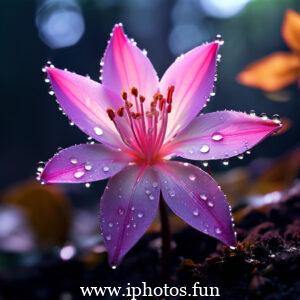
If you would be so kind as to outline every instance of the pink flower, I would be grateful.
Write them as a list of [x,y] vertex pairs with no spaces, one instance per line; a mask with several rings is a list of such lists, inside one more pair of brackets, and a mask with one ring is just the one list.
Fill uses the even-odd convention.
[[218,185],[210,175],[192,164],[169,160],[176,155],[191,160],[209,160],[224,159],[241,154],[251,148],[280,127],[276,122],[234,111],[224,111],[198,115],[212,94],[216,70],[217,53],[219,48],[220,41],[215,41],[195,48],[177,59],[164,74],[160,81],[149,59],[124,33],[121,25],[115,25],[112,36],[101,62],[103,79],[101,84],[82,76],[52,67],[47,67],[47,74],[60,106],[71,120],[85,133],[101,143],[76,145],[58,152],[46,165],[41,175],[41,180],[45,183],[85,183],[110,178],[100,203],[101,228],[111,264],[116,265],[141,237],[152,222],[157,212],[160,193],[171,210],[191,226],[231,246],[237,244],[232,225],[232,218],[225,196]]

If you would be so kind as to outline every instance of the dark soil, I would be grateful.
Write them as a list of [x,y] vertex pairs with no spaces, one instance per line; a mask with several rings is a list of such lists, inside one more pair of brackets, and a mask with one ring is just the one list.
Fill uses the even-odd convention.
[[[216,299],[287,299],[291,300],[300,298],[300,199],[295,197],[287,201],[262,207],[262,208],[250,210],[236,226],[239,243],[237,249],[232,250],[222,245],[213,239],[202,234],[188,227],[183,231],[174,235],[174,248],[171,260],[172,264],[171,276],[169,286],[192,286],[194,282],[199,281],[201,286],[217,286],[221,296]],[[79,286],[120,286],[127,287],[128,282],[133,286],[141,286],[142,281],[146,281],[148,286],[164,285],[160,280],[159,247],[160,240],[158,236],[153,235],[144,237],[125,259],[117,270],[111,270],[106,262],[105,254],[82,254],[67,262],[63,262],[52,255],[43,258],[39,264],[32,267],[13,268],[5,272],[0,272],[0,294],[5,300],[16,299],[83,299],[80,295]],[[114,299],[112,296],[101,299]],[[100,299],[98,298],[88,297],[88,299]]]

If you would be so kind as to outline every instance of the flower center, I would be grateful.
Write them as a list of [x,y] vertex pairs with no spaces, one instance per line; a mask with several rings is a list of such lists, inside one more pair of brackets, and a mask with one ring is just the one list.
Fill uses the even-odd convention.
[[114,124],[123,141],[130,149],[137,161],[142,161],[151,164],[156,160],[160,159],[159,152],[163,144],[167,128],[168,120],[168,116],[172,109],[172,100],[175,87],[173,86],[169,86],[166,97],[158,92],[153,95],[149,110],[145,111],[145,104],[146,98],[142,95],[140,95],[138,90],[135,86],[131,88],[130,93],[123,91],[121,95],[125,105],[116,110],[107,109],[107,114]]

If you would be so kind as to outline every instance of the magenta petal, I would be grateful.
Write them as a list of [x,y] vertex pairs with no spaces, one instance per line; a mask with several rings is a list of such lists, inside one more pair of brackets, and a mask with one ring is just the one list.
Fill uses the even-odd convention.
[[107,87],[119,95],[123,90],[128,92],[133,87],[137,87],[141,95],[152,101],[152,96],[158,89],[158,80],[157,75],[149,59],[133,42],[128,39],[124,33],[121,25],[116,25],[113,30],[112,36],[106,50],[102,61],[103,67],[102,77],[103,77],[102,83]]
[[82,76],[66,71],[55,68],[47,68],[47,72],[59,104],[67,115],[83,132],[101,142],[110,146],[119,147],[122,143],[116,130],[113,123],[108,117],[106,110],[109,108],[118,108],[122,103],[121,98],[98,83],[86,77]]
[[202,160],[225,159],[242,153],[248,150],[279,128],[279,124],[269,119],[265,120],[261,118],[239,112],[229,111],[222,111],[205,114],[195,118],[189,126],[174,138],[174,140],[165,146],[166,151],[188,159],[197,160]]
[[221,241],[230,246],[234,246],[236,241],[232,225],[230,209],[226,200],[225,196],[216,183],[209,175],[200,169],[190,164],[177,162],[167,162],[156,167],[164,199],[173,212],[194,228],[207,234]]
[[152,222],[156,214],[158,206],[160,190],[153,169],[134,165],[128,167],[112,178],[110,180],[106,188],[100,203],[100,218],[102,231],[105,243],[109,256],[110,265],[117,265],[125,254],[130,250],[145,232]]
[[213,42],[195,48],[176,60],[165,73],[162,78],[160,84],[160,89],[163,94],[166,94],[169,86],[174,85],[175,87],[173,98],[173,108],[170,117],[170,119],[166,138],[173,136],[187,126],[203,107],[207,101],[213,89],[214,80],[216,71],[216,59],[219,46],[218,42]]
[[105,179],[114,175],[124,168],[130,160],[123,152],[121,156],[119,151],[115,151],[101,144],[95,144],[91,145],[87,144],[83,144],[79,145],[76,145],[60,151],[51,159],[47,163],[41,175],[41,181],[48,183],[78,183],[91,182]]

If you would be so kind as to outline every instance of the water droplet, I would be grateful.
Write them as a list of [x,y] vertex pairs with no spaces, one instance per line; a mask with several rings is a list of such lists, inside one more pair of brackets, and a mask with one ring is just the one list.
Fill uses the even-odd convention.
[[196,177],[194,174],[190,174],[189,177],[189,178],[191,181],[195,181]]
[[117,267],[116,265],[112,265],[111,267],[114,271]]
[[118,212],[121,216],[122,215],[125,213],[125,210],[121,208],[119,208]]
[[237,248],[233,246],[228,247],[232,250],[235,250]]
[[216,235],[217,234],[221,234],[222,232],[220,228],[216,227],[215,230]]
[[156,199],[155,198],[152,194],[150,196],[149,194],[149,199],[152,200]]
[[268,118],[266,114],[267,113],[262,113],[261,116],[262,120],[267,120]]
[[111,235],[108,235],[105,237],[107,241],[110,241],[111,239]]
[[256,115],[254,110],[251,110],[250,112],[250,116],[251,116],[255,117]]
[[239,156],[238,154],[238,159],[242,160],[244,157],[243,153],[242,155],[241,153]]
[[195,153],[194,152],[193,148],[192,150],[191,148],[188,152],[191,154]]
[[251,151],[249,150],[245,152],[247,153],[246,154],[250,155],[251,153]]
[[83,172],[85,171],[78,171],[74,173],[74,177],[77,179],[81,178],[85,173]]
[[41,173],[41,171],[42,173],[44,169],[43,168],[43,167],[39,167],[38,166],[37,171]]
[[92,185],[89,183],[85,183],[85,187],[88,188]]
[[170,197],[174,197],[176,195],[175,192],[176,191],[171,190],[168,192]]
[[137,216],[140,218],[141,218],[145,215],[144,214],[143,212],[139,212]]
[[151,191],[147,189],[145,191],[146,195],[150,195],[151,193]]
[[195,216],[198,216],[199,214],[199,210],[197,209],[196,208],[193,212],[194,217]]
[[92,165],[88,163],[86,163],[85,166],[85,170],[90,171],[92,169]]
[[182,164],[187,167],[188,166],[190,165],[187,163]]
[[201,193],[200,198],[205,201],[207,200],[207,196],[203,194],[202,195]]
[[280,116],[278,114],[274,114],[272,117],[272,120],[277,124],[281,124]]
[[208,162],[203,162],[203,166],[206,167],[208,167]]
[[109,227],[113,227],[113,223],[111,222],[109,223],[108,224]]
[[209,207],[214,207],[214,203],[212,201],[208,201],[208,203],[207,203]]
[[48,92],[50,94],[48,95],[52,95],[50,96],[54,95],[54,90],[53,92],[52,90]]
[[72,164],[77,164],[78,162],[79,161],[75,158],[71,158],[70,161]]
[[96,135],[101,136],[103,134],[103,130],[102,129],[98,127],[94,127],[94,131]]
[[214,133],[212,136],[212,140],[217,141],[221,141],[223,139],[223,135],[222,135],[219,133]]
[[225,160],[221,163],[225,166],[228,166],[229,165],[229,161],[227,160]]
[[102,168],[103,172],[108,172],[110,170],[108,166],[105,166]]
[[202,145],[200,149],[200,152],[203,153],[208,153],[210,149],[208,145]]
[[158,182],[154,181],[152,183],[152,187],[156,188],[157,186],[158,188]]
[[135,207],[133,205],[131,208],[131,211],[134,211],[135,209]]

